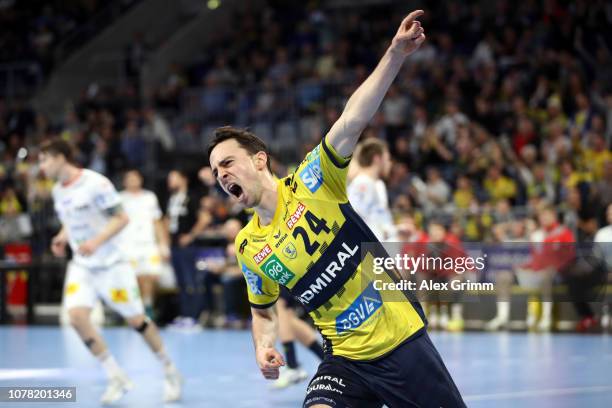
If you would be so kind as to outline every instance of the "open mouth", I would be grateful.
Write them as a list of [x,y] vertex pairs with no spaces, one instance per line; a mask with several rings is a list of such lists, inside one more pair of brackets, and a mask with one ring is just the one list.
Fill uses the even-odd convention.
[[243,191],[242,187],[237,184],[233,183],[230,183],[227,187],[228,192],[236,198],[239,199],[243,192]]

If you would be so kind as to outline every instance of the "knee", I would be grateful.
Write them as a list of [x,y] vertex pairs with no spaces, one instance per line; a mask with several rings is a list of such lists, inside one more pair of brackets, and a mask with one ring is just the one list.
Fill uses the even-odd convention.
[[147,319],[145,315],[138,315],[127,319],[127,323],[135,330],[142,334],[146,331],[147,327],[151,324],[149,320],[150,319]]

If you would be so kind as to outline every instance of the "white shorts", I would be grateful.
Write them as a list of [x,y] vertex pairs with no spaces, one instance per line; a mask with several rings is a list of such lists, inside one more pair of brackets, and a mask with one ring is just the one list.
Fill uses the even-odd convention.
[[136,250],[133,250],[126,253],[128,259],[137,276],[146,275],[152,275],[159,276],[162,272],[162,261],[160,252],[157,247],[147,247]]
[[67,268],[63,300],[65,308],[69,310],[75,307],[85,307],[94,308],[97,299],[101,299],[124,318],[130,318],[144,313],[143,305],[134,271],[127,262],[120,262],[107,268],[95,269],[87,268],[70,261]]

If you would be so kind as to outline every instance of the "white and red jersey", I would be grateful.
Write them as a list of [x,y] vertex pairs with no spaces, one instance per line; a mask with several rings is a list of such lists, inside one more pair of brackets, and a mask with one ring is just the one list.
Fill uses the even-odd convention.
[[594,241],[601,253],[609,267],[612,268],[612,225],[608,225],[598,230],[594,238]]
[[91,255],[86,257],[78,254],[77,250],[82,243],[95,237],[107,226],[110,217],[105,210],[115,207],[121,203],[121,197],[111,182],[105,176],[87,169],[81,169],[77,178],[65,184],[57,182],[54,186],[52,192],[55,208],[60,220],[68,235],[69,244],[74,254],[73,262],[89,268],[101,268],[111,265],[124,259],[119,238],[115,236],[106,241]]
[[351,182],[347,189],[348,199],[355,210],[362,218],[378,239],[383,242],[398,241],[397,229],[394,224],[391,212],[389,208],[386,186],[382,180],[376,180],[365,174],[358,174]]
[[130,223],[121,231],[121,238],[128,251],[132,252],[136,252],[145,247],[149,248],[157,245],[154,225],[155,221],[161,220],[162,214],[157,197],[152,191],[144,190],[134,193],[125,190],[120,193],[123,206],[130,219]]
[[552,268],[558,270],[566,266],[570,261],[574,259],[575,251],[574,245],[575,241],[574,235],[570,229],[564,225],[557,223],[547,229],[539,230],[541,241],[534,242],[531,255],[532,259],[525,267],[534,270],[542,270]]

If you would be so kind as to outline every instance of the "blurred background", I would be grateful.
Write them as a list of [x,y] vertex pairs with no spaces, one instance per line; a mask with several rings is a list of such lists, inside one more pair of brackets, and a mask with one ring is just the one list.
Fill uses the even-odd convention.
[[[537,227],[536,212],[543,203],[553,204],[561,221],[579,242],[591,242],[599,228],[607,226],[606,208],[612,201],[612,46],[609,34],[612,18],[612,6],[606,1],[471,1],[403,2],[393,1],[211,1],[192,0],[103,1],[89,0],[19,2],[0,1],[0,234],[5,260],[34,262],[35,291],[27,293],[26,274],[7,274],[10,305],[29,302],[54,316],[61,297],[64,263],[49,256],[49,241],[59,227],[50,197],[51,183],[37,169],[37,145],[57,135],[77,145],[79,164],[109,176],[120,189],[125,169],[137,168],[145,175],[145,186],[156,193],[164,211],[169,193],[166,180],[171,169],[185,171],[211,220],[199,245],[217,246],[225,239],[221,226],[230,218],[249,219],[225,198],[207,171],[205,149],[215,127],[227,124],[248,127],[270,145],[276,174],[282,177],[292,170],[338,118],[348,97],[375,66],[407,9],[424,7],[428,41],[406,64],[362,138],[381,138],[389,144],[394,164],[387,182],[389,203],[398,221],[409,215],[416,228],[426,229],[430,219],[443,219],[449,231],[465,242],[499,242],[513,238],[509,222],[525,225],[514,229],[526,240]],[[167,286],[172,295],[172,275],[169,269]],[[172,310],[161,314],[171,319]]]
[[[251,214],[224,196],[207,166],[206,147],[216,127],[230,124],[250,129],[269,144],[275,173],[280,177],[290,174],[337,120],[347,100],[375,66],[407,11],[422,7],[427,40],[417,53],[409,57],[362,138],[384,139],[391,151],[392,167],[386,182],[389,203],[401,241],[439,252],[441,243],[475,256],[484,244],[495,250],[486,272],[465,274],[472,282],[494,282],[497,290],[466,298],[425,301],[432,338],[470,407],[612,406],[610,322],[612,241],[612,2],[602,0],[438,1],[348,0],[307,1],[277,0],[0,0],[0,345],[0,385],[78,385],[79,406],[96,406],[103,375],[73,332],[56,328],[67,320],[61,306],[66,260],[52,257],[48,244],[60,228],[51,197],[52,183],[38,169],[38,146],[58,136],[76,145],[79,164],[108,176],[120,190],[127,170],[136,169],[144,176],[144,187],[156,194],[167,226],[173,222],[170,199],[185,184],[196,205],[187,209],[191,225],[201,220],[203,226],[188,255],[175,244],[164,257],[163,270],[146,310],[164,329],[161,334],[185,377],[184,406],[258,406],[295,407],[303,401],[305,382],[274,395],[257,371],[252,357],[245,281],[231,254],[232,239]],[[112,312],[99,307],[93,315],[97,325],[106,325],[105,338],[140,386],[124,399],[124,406],[157,406],[156,367],[139,339]],[[563,243],[538,261],[552,273],[552,302],[544,302],[542,282],[515,266],[528,261],[538,242]],[[171,259],[186,258],[193,286],[179,289]],[[563,268],[555,261],[585,246],[591,256],[599,244],[596,262],[579,256]],[[302,367],[313,374],[319,362],[303,348],[299,350]],[[188,299],[190,315],[185,317],[179,301]],[[595,274],[599,291],[591,292]]]
[[[270,145],[275,173],[280,177],[293,170],[339,116],[348,97],[375,66],[407,11],[417,7],[427,10],[421,22],[427,30],[427,43],[409,58],[362,138],[379,138],[388,142],[394,163],[387,183],[389,204],[398,221],[410,218],[407,234],[427,229],[430,219],[442,220],[447,230],[464,242],[504,242],[528,238],[538,227],[537,213],[544,204],[554,205],[559,221],[570,230],[577,242],[592,242],[597,232],[611,222],[605,210],[612,201],[612,43],[611,39],[612,5],[605,1],[526,0],[518,3],[507,1],[330,1],[134,0],[103,1],[91,0],[31,1],[1,0],[0,5],[0,233],[8,314],[3,312],[3,321],[57,322],[62,290],[64,261],[51,257],[48,243],[59,227],[50,196],[52,185],[37,168],[37,147],[45,140],[58,136],[76,144],[80,164],[108,176],[121,189],[123,172],[134,167],[144,173],[145,187],[155,192],[165,213],[169,191],[167,181],[171,169],[184,172],[210,221],[197,243],[201,250],[193,262],[201,273],[202,325],[228,325],[225,297],[243,298],[244,284],[225,285],[224,271],[208,272],[207,259],[225,255],[213,249],[225,246],[227,219],[247,220],[249,215],[225,198],[207,169],[205,149],[215,127],[228,124],[249,128]],[[176,317],[176,296],[171,267],[166,268],[156,304],[158,321],[163,324]],[[246,305],[235,303],[230,316],[236,327],[246,327]],[[476,313],[475,320],[491,319],[493,311]],[[581,319],[569,310],[565,320]],[[606,311],[592,312],[598,318]]]

